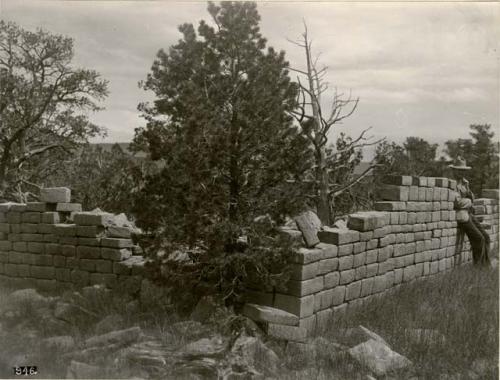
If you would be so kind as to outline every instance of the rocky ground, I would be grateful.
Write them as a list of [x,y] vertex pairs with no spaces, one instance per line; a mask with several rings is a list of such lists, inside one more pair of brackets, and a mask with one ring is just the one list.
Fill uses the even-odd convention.
[[[484,346],[469,354],[470,360],[463,369],[456,367],[447,353],[459,341],[453,341],[455,333],[434,322],[434,329],[415,322],[415,318],[425,321],[425,315],[411,317],[401,314],[405,319],[404,328],[398,325],[393,315],[401,312],[394,309],[377,316],[378,311],[389,307],[380,300],[378,308],[367,306],[353,314],[346,313],[344,320],[332,321],[332,329],[312,338],[306,343],[285,343],[267,338],[258,325],[247,319],[236,315],[210,298],[202,299],[187,320],[172,317],[172,312],[151,307],[146,301],[126,298],[97,286],[84,288],[80,291],[55,295],[41,294],[33,289],[18,290],[6,288],[0,288],[0,378],[12,378],[14,365],[37,365],[39,373],[33,378],[112,378],[135,379],[439,379],[488,379],[498,375],[498,350],[492,350],[483,336]],[[423,311],[423,304],[414,293],[403,293],[400,297],[412,295],[420,313],[432,314],[437,310],[430,305]],[[369,330],[358,323],[368,321],[375,327],[382,316],[389,323]],[[422,368],[428,360],[427,352],[439,355],[428,371]],[[489,319],[482,328],[490,328],[489,334],[499,334]],[[478,328],[474,334],[482,334]],[[371,318],[363,313],[372,313]]]

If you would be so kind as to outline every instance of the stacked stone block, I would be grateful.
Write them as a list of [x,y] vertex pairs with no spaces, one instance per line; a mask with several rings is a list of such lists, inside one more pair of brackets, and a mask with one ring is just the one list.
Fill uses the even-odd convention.
[[[401,176],[385,177],[384,184],[378,195],[379,201],[375,203],[375,211],[359,212],[348,216],[347,228],[316,227],[318,243],[314,244],[315,238],[310,234],[316,224],[303,217],[298,219],[298,224],[307,226],[307,236],[303,236],[306,247],[298,248],[292,264],[292,275],[286,292],[265,293],[254,291],[248,293],[248,302],[263,305],[286,312],[296,317],[280,327],[280,335],[275,335],[273,328],[267,332],[278,337],[288,336],[288,340],[300,340],[303,336],[325,328],[333,313],[351,304],[355,304],[382,293],[389,289],[420,278],[437,274],[471,261],[472,255],[466,238],[462,249],[457,248],[457,224],[454,203],[456,196],[456,181],[445,178],[436,178]],[[498,248],[498,191],[486,194],[496,199],[477,199],[474,203],[475,214],[489,227],[493,246]],[[301,240],[300,232],[289,227],[282,231],[292,239]],[[260,322],[271,323],[261,318]]]
[[111,288],[121,286],[133,292],[140,288],[144,263],[142,256],[132,254],[138,250],[133,244],[129,233],[128,237],[124,237],[124,229],[120,230],[120,237],[116,237],[114,230],[109,231],[110,227],[115,228],[112,224],[114,215],[102,212],[82,212],[81,204],[71,203],[70,189],[64,188],[47,188],[40,191],[40,202],[30,202],[26,204],[8,203],[0,204],[0,275],[10,278],[21,278],[49,288],[103,284]]
[[498,245],[499,237],[499,189],[484,189],[482,192],[482,198],[478,198],[474,200],[473,205],[474,214],[488,233],[491,239],[490,248],[490,253],[498,257],[499,243]]

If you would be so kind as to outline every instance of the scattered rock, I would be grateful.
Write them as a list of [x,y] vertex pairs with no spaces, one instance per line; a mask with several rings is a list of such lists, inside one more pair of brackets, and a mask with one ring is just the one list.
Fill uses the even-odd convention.
[[256,368],[258,372],[266,373],[267,375],[276,376],[278,372],[279,364],[280,360],[276,353],[265,345],[260,339],[241,334],[234,343],[231,352],[241,359],[238,364],[242,365],[242,361],[250,368]]
[[31,306],[35,308],[44,307],[48,306],[52,300],[51,298],[42,296],[34,289],[22,289],[12,292],[7,298],[5,304],[11,309],[16,309],[23,305],[27,305]]
[[141,328],[136,326],[131,328],[109,332],[108,333],[88,338],[85,342],[85,347],[95,347],[100,346],[115,345],[120,346],[129,344],[135,342],[139,339],[142,334]]
[[56,305],[54,311],[54,316],[58,319],[71,323],[73,323],[77,320],[82,316],[95,318],[97,315],[89,310],[78,305],[59,301]]
[[187,321],[183,321],[175,323],[171,326],[173,331],[187,340],[199,339],[200,338],[207,335],[210,331],[209,327],[197,321],[189,320],[185,320]]
[[209,358],[203,358],[199,359],[185,362],[180,362],[176,364],[176,367],[173,373],[174,377],[172,378],[177,378],[197,380],[217,380],[222,378],[220,369],[218,363],[215,359]]
[[74,339],[70,336],[69,336],[63,335],[65,336],[56,336],[47,338],[42,340],[42,346],[46,347],[46,348],[59,350],[63,351],[70,351],[74,349],[75,347],[75,343]]
[[350,347],[352,347],[364,342],[370,339],[376,340],[389,347],[389,345],[382,337],[361,325],[354,328],[349,328],[341,331],[340,336],[341,341]]
[[351,357],[369,369],[377,376],[383,376],[389,372],[406,368],[412,365],[411,361],[405,357],[391,350],[389,347],[378,340],[370,339],[369,340],[354,347],[348,350]]
[[203,358],[214,357],[220,357],[224,352],[226,348],[226,344],[220,336],[215,336],[211,338],[204,338],[184,346],[183,351],[181,354],[182,356],[193,359],[203,357]]
[[96,324],[95,329],[96,334],[103,334],[117,329],[118,328],[122,328],[124,324],[124,320],[122,316],[118,314],[112,314],[107,316],[100,321]]
[[343,229],[341,230],[346,230],[348,229],[346,221],[342,219],[339,219],[334,223],[332,227],[334,228]]
[[133,344],[133,345],[122,350],[121,355],[127,362],[133,365],[136,364],[145,367],[164,367],[167,363],[167,359],[171,354],[160,342],[154,341],[146,341]]
[[318,232],[321,230],[322,224],[320,220],[316,214],[312,211],[307,211],[295,217],[294,219],[299,230],[301,231],[307,247],[313,247],[319,243]]
[[99,367],[80,362],[75,361],[71,361],[71,363],[67,370],[66,378],[86,379],[90,379],[94,378],[95,379],[103,377],[103,370]]

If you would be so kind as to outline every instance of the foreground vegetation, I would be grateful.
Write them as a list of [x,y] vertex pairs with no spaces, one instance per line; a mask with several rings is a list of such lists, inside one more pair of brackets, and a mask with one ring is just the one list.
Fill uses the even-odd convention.
[[[447,274],[425,279],[396,289],[393,294],[365,303],[361,308],[354,308],[333,319],[331,327],[324,335],[330,340],[347,343],[349,339],[346,333],[349,328],[362,325],[382,336],[394,350],[410,359],[414,364],[414,376],[419,379],[480,379],[498,379],[498,348],[499,344],[498,329],[499,317],[498,270],[478,270],[469,265],[464,267],[455,269]],[[480,371],[481,375],[474,375],[473,370]]]
[[[445,274],[404,285],[390,293],[334,315],[329,328],[311,340],[306,351],[294,352],[280,342],[270,341],[255,330],[256,326],[249,321],[235,315],[223,306],[204,304],[189,316],[182,318],[155,291],[137,301],[112,293],[86,291],[76,296],[69,293],[50,298],[48,303],[24,302],[13,305],[8,295],[14,289],[3,287],[0,293],[0,336],[2,343],[0,351],[0,378],[11,377],[13,361],[36,365],[40,368],[40,378],[65,378],[72,359],[100,367],[100,376],[107,378],[155,377],[174,378],[174,369],[179,366],[169,361],[169,355],[178,355],[187,345],[200,339],[219,336],[230,345],[239,333],[255,335],[278,355],[283,366],[272,378],[294,379],[315,378],[362,379],[368,371],[349,358],[344,348],[356,344],[356,336],[352,335],[353,328],[362,325],[377,333],[397,352],[411,360],[414,364],[410,371],[393,374],[393,379],[498,379],[498,333],[499,311],[497,270],[477,270],[468,265]],[[117,351],[109,347],[104,347],[97,351],[85,351],[87,338],[115,330],[133,327],[140,327],[143,337],[133,345]],[[60,303],[67,303],[78,307],[63,315]],[[72,337],[56,344],[50,338],[55,336]],[[214,374],[204,368],[204,374],[196,378],[212,378]],[[227,350],[219,359],[224,362],[232,352]],[[176,373],[175,378],[183,377],[181,373]]]

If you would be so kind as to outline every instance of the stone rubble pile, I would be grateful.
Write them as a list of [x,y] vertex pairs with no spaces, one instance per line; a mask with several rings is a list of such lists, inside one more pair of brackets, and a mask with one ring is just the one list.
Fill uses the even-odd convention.
[[139,248],[132,243],[131,236],[138,231],[124,214],[114,215],[97,209],[89,212],[83,212],[80,204],[71,202],[71,193],[67,187],[40,189],[40,202],[28,202],[27,204],[5,203],[0,204],[0,276],[28,281],[39,287],[50,289],[60,286],[64,288],[72,284],[80,286],[103,284],[112,288],[118,285],[128,292],[135,292],[140,289],[145,260],[140,254]]
[[[472,257],[466,236],[461,248],[457,243],[457,222],[454,204],[456,197],[456,181],[443,178],[400,176],[384,177],[385,185],[380,189],[374,211],[358,212],[348,216],[347,224],[334,227],[323,226],[312,210],[295,217],[296,228],[289,224],[281,229],[283,235],[303,245],[297,251],[292,264],[292,272],[287,291],[271,293],[256,289],[248,293],[244,314],[266,326],[268,334],[281,339],[299,342],[305,341],[307,336],[326,327],[333,314],[344,309],[348,305],[357,304],[403,283],[449,270],[454,266],[470,262]],[[483,190],[483,198],[474,200],[474,213],[490,232],[492,254],[498,249],[498,190]]]

